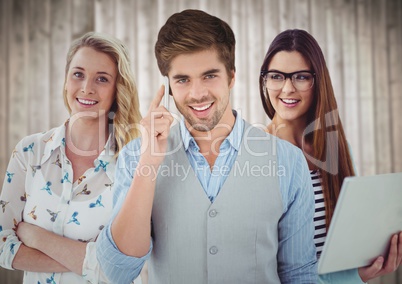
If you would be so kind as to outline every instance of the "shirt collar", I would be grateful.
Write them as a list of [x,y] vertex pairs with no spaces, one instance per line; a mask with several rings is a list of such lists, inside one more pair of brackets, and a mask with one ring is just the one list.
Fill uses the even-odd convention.
[[41,161],[42,164],[46,162],[51,156],[54,150],[55,150],[60,147],[65,147],[65,134],[66,124],[68,123],[68,119],[64,124],[56,128],[54,128],[54,130],[50,137],[45,141],[44,141],[46,144],[44,149],[44,153],[42,158]]
[[[235,117],[235,122],[231,132],[230,133],[225,139],[224,141],[228,141],[231,146],[237,151],[239,151],[243,134],[244,126],[244,120],[239,116],[235,110],[232,110],[233,113]],[[187,151],[189,146],[190,146],[190,143],[194,145],[194,147],[198,148],[198,146],[194,138],[190,133],[185,124],[184,120],[183,118],[180,122],[180,130],[183,142],[184,149]]]
[[[45,141],[46,145],[44,151],[41,163],[43,164],[45,162],[50,158],[52,154],[57,148],[61,148],[64,153],[66,144],[65,140],[66,126],[70,120],[66,120],[64,124],[54,129],[53,133],[51,134],[50,138]],[[115,134],[111,133],[108,138],[103,150],[96,160],[97,161],[100,159],[104,161],[110,162],[114,159],[115,151],[115,142],[114,135]],[[100,162],[95,162],[98,163]]]

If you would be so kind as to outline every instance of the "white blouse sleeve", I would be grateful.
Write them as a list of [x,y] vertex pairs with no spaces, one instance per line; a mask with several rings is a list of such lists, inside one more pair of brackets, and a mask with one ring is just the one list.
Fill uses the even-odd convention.
[[83,271],[83,278],[90,283],[94,284],[97,283],[101,284],[104,283],[111,283],[104,274],[101,268],[97,259],[96,250],[96,243],[94,242],[89,242],[87,245],[86,250],[86,254],[84,259],[82,271]]
[[15,256],[21,244],[15,232],[16,226],[22,219],[22,213],[24,209],[26,199],[25,188],[25,182],[27,170],[27,163],[25,160],[23,153],[22,141],[17,144],[17,145],[13,152],[8,165],[0,197],[0,266],[7,269],[13,269],[12,264]]

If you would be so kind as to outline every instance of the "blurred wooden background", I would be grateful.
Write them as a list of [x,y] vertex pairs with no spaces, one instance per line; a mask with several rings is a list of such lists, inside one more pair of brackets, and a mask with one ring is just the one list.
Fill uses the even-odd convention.
[[[151,100],[162,82],[154,57],[153,49],[159,29],[170,15],[187,8],[202,9],[227,21],[233,29],[237,38],[236,61],[236,83],[232,95],[233,106],[250,122],[266,125],[268,121],[261,106],[258,88],[259,69],[269,44],[276,34],[288,28],[302,28],[310,32],[319,42],[324,52],[336,92],[340,115],[360,174],[367,175],[402,171],[402,111],[402,1],[398,0],[185,0],[0,0],[0,184],[3,183],[6,167],[13,148],[22,137],[60,125],[67,117],[62,98],[62,86],[64,79],[65,56],[71,41],[86,32],[93,30],[112,34],[123,40],[129,47],[141,102],[141,111],[144,115]],[[0,283],[21,283],[21,273],[0,269]],[[369,283],[375,284],[384,283],[394,284],[402,283],[402,268],[396,273]]]

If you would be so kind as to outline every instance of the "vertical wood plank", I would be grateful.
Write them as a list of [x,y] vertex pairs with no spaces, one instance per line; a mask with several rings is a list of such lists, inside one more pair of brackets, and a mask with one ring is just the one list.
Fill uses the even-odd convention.
[[134,44],[133,39],[131,36],[131,31],[133,30],[134,20],[133,14],[134,6],[133,1],[127,0],[115,0],[115,13],[114,17],[115,25],[114,23],[115,28],[114,35],[125,43],[129,50],[130,55],[131,51],[130,47]]
[[27,65],[28,71],[28,78],[27,82],[28,90],[28,119],[26,122],[28,125],[28,130],[30,134],[48,130],[50,126],[49,119],[50,105],[49,100],[50,70],[50,15],[50,4],[49,0],[39,1],[32,0],[25,4],[29,5],[28,22],[29,44]]
[[295,28],[295,11],[294,4],[298,1],[286,0],[281,0],[283,1],[279,1],[280,6],[279,10],[280,14],[280,31],[283,31],[287,29],[291,29]]
[[393,172],[402,172],[402,150],[400,146],[402,139],[402,95],[401,97],[402,83],[401,77],[402,71],[402,42],[401,11],[402,10],[400,1],[387,1],[387,20],[388,48],[389,76],[389,83],[391,95],[390,101],[392,114],[391,118],[393,145],[392,149],[393,155]]
[[[343,90],[338,96],[345,102],[342,107],[341,118],[345,132],[346,138],[350,145],[352,153],[352,157],[355,162],[360,161],[360,153],[359,148],[361,144],[361,137],[358,135],[359,131],[359,110],[360,106],[359,93],[357,82],[357,52],[358,54],[357,45],[356,6],[354,1],[344,1],[341,23],[341,30],[342,37],[341,42],[343,66],[342,74],[343,76]],[[360,169],[360,165],[356,165],[359,174]]]
[[[11,59],[12,55],[17,54],[19,55],[24,54],[23,45],[24,24],[21,21],[21,26],[13,27],[14,21],[16,21],[15,16],[22,21],[24,18],[24,8],[21,2],[15,4],[10,0],[3,0],[0,4],[0,38],[4,40],[0,40],[0,63],[2,67],[0,70],[0,152],[0,185],[3,185],[4,178],[6,169],[12,150],[17,142],[23,135],[18,134],[18,124],[14,124],[14,120],[18,123],[23,123],[23,119],[14,119],[15,113],[11,112],[10,105],[13,104],[13,109],[17,108],[19,102],[23,101],[24,94],[16,98],[11,98],[11,91],[16,92],[22,90],[21,86],[22,80],[17,80],[18,68],[22,73],[24,72],[23,63],[23,58],[17,61]],[[13,271],[0,268],[0,283],[22,283],[23,273],[20,271]],[[20,41],[20,50],[12,50],[16,45]],[[19,105],[20,111],[24,111],[25,105]],[[10,139],[9,134],[11,133],[10,129],[13,129],[13,138]],[[9,86],[13,83],[13,89]],[[17,15],[13,14],[16,9]],[[11,66],[16,63],[18,66]],[[17,34],[13,34],[16,30]],[[24,127],[21,128],[24,132]]]
[[[262,1],[262,9],[261,7],[262,15],[262,19],[263,35],[262,45],[261,49],[262,51],[259,58],[258,66],[260,69],[264,59],[269,47],[271,43],[274,39],[280,32],[280,2],[282,1],[276,0],[272,0],[268,2],[266,1]],[[263,109],[261,99],[259,99],[260,111],[264,116],[264,120],[260,122],[267,126],[270,120]],[[256,94],[259,98],[259,89]]]
[[115,7],[116,1],[112,0],[97,0],[94,7],[95,15],[94,19],[95,21],[95,30],[99,32],[108,33],[106,34],[114,35],[115,31]]
[[[133,72],[135,81],[138,87],[137,76],[138,72],[135,68],[138,59],[136,55],[136,36],[137,32],[136,19],[136,13],[140,13],[135,8],[135,3],[130,0],[115,0],[115,28],[114,35],[121,40],[122,40],[128,49],[128,52],[130,60],[130,67]],[[140,99],[140,109],[143,102]]]
[[362,152],[361,159],[362,163],[360,167],[361,171],[361,175],[370,175],[375,174],[376,170],[375,160],[374,135],[374,105],[373,84],[372,80],[373,76],[373,54],[371,42],[372,36],[369,21],[372,11],[371,1],[359,0],[357,2],[357,23],[358,31],[357,35],[358,45],[358,88],[360,96],[360,130],[359,134],[366,143],[361,143],[360,148]]
[[325,12],[327,16],[327,64],[331,78],[338,106],[339,115],[344,118],[343,97],[342,99],[343,89],[343,81],[342,74],[343,66],[342,55],[341,42],[342,38],[341,33],[341,18],[343,2],[342,0],[335,0],[330,2],[329,8]]
[[263,29],[263,40],[262,45],[263,53],[260,58],[260,64],[262,64],[266,53],[268,50],[269,46],[273,40],[280,32],[280,0],[270,0],[269,2],[265,1],[262,1],[262,15],[263,21],[262,25]]
[[329,0],[311,0],[310,7],[310,23],[311,27],[310,32],[317,41],[320,46],[325,58],[328,59],[327,44],[327,12],[329,9],[329,4],[330,6]]
[[[2,112],[1,120],[5,121],[0,126],[2,129],[0,143],[4,143],[0,148],[1,154],[0,159],[1,167],[1,175],[0,180],[2,185],[7,165],[13,149],[18,141],[24,136],[28,134],[27,118],[26,114],[27,104],[26,73],[26,66],[25,62],[26,58],[27,27],[26,16],[27,5],[22,1],[11,1],[7,0],[1,2],[1,39],[6,39],[1,41],[1,59],[5,73],[1,72],[1,79],[2,87],[0,87],[1,92],[5,91],[5,96],[0,99],[2,105],[0,109]],[[22,283],[23,272],[7,270],[0,268],[0,283]]]
[[[157,76],[157,65],[154,53],[154,47],[156,40],[156,36],[160,29],[154,25],[158,20],[156,17],[158,13],[154,13],[155,6],[157,2],[156,0],[152,0],[148,1],[136,1],[136,23],[137,27],[136,48],[137,54],[133,56],[137,57],[137,64],[139,68],[137,74],[138,90],[141,95],[141,112],[145,114],[149,107],[151,101],[155,95],[162,81],[160,73]],[[141,28],[146,27],[148,28]]]
[[[130,12],[132,16],[132,20],[130,23],[131,32],[129,34],[130,53],[133,71],[134,73],[134,77],[136,81],[137,87],[138,89],[140,84],[138,75],[141,71],[141,69],[138,63],[138,31],[139,29],[137,21],[137,14],[139,13],[143,13],[143,11],[139,11],[137,8],[136,2],[131,4],[133,5],[130,8]],[[147,110],[148,109],[144,107],[143,98],[142,98],[144,94],[138,93],[139,96],[140,110],[142,114],[146,114],[145,110]]]
[[95,21],[94,17],[95,9],[95,5],[94,0],[88,0],[84,1],[80,0],[72,0],[72,6],[71,10],[72,20],[72,38],[74,39],[79,37],[87,32],[95,30]]
[[374,64],[373,84],[374,88],[374,101],[375,141],[375,150],[376,174],[389,173],[392,171],[392,147],[391,120],[390,112],[391,114],[391,102],[388,79],[389,77],[388,69],[383,67],[387,65],[387,51],[388,47],[387,40],[387,33],[383,32],[387,30],[386,17],[386,3],[382,1],[372,1],[372,8],[376,15],[376,21],[371,22],[373,32],[372,36]]
[[294,1],[292,2],[294,7],[293,8],[295,12],[294,15],[295,16],[294,21],[294,28],[301,29],[311,32],[311,28],[310,15],[311,17],[310,10],[310,0],[297,0],[299,1]]
[[[203,10],[210,14],[219,18],[225,21],[233,28],[231,25],[231,19],[232,15],[231,10],[231,4],[234,2],[230,0],[224,0],[216,1],[212,0],[204,1],[200,0],[197,2],[199,2],[197,6],[198,8]],[[256,0],[250,0],[248,4],[252,6],[255,5]],[[206,3],[204,9],[201,7],[202,3],[202,2]]]
[[240,96],[247,96],[249,105],[247,113],[243,114],[245,119],[254,124],[258,123],[262,127],[266,127],[266,115],[263,109],[259,93],[259,75],[261,64],[263,60],[265,51],[263,46],[264,34],[262,28],[264,24],[264,19],[261,13],[263,6],[263,1],[253,1],[253,5],[247,5],[245,18],[254,20],[246,21],[246,49],[240,50],[241,56],[245,57],[248,64],[245,66],[238,66],[242,68],[246,67],[244,71],[247,76],[238,78],[245,81],[247,88],[246,93],[238,94]]
[[245,24],[242,20],[244,17],[245,5],[244,1],[234,1],[231,5],[231,14],[232,14],[230,23],[236,38],[235,62],[236,70],[236,79],[234,87],[231,93],[231,100],[233,109],[237,110],[240,116],[246,119],[249,107],[249,104],[247,96],[248,92],[248,87],[245,80],[241,80],[241,78],[247,78],[248,75],[247,70],[247,63],[246,58],[243,54],[247,49],[247,44],[246,40],[238,40],[241,38],[247,38],[247,30]]
[[[8,144],[8,130],[10,115],[8,112],[8,92],[8,82],[9,55],[8,40],[0,40],[0,66],[4,66],[0,70],[0,185],[2,185],[4,178],[6,169],[11,153]],[[0,1],[0,39],[9,39],[9,23],[10,19],[9,17],[11,10],[11,0]]]
[[72,24],[71,17],[71,2],[62,0],[52,0],[51,4],[50,23],[51,21],[50,30],[51,35],[50,42],[50,96],[49,100],[50,114],[50,128],[51,128],[61,125],[69,116],[68,112],[64,104],[63,95],[63,85],[65,77],[65,69],[67,52],[71,43]]
[[[157,5],[160,12],[158,19],[158,25],[157,30],[159,33],[159,30],[165,23],[169,17],[175,13],[179,12],[183,9],[180,8],[181,4],[181,2],[180,1],[170,0],[157,0],[156,6]],[[204,3],[206,3],[205,0]]]
[[[396,33],[398,41],[395,47],[397,49],[396,51],[399,62],[397,66],[399,66],[399,74],[402,74],[402,2],[395,0],[397,2],[396,7],[398,23],[396,30]],[[401,141],[402,137],[402,129],[401,120],[402,120],[401,116],[401,112],[399,112],[399,116],[398,121],[399,125],[398,125],[391,130],[395,131],[397,139],[393,140]],[[402,172],[402,156],[400,148],[398,153],[396,153],[395,157],[398,157],[393,169],[396,172]],[[396,273],[396,280],[395,284],[402,282],[402,266],[400,265]],[[399,95],[399,110],[402,106],[402,100]],[[402,87],[401,79],[399,79],[399,85],[398,87],[400,91]],[[392,146],[396,147],[395,141]]]
[[[231,13],[231,19],[230,24],[235,35],[236,40],[235,59],[236,74],[234,87],[231,92],[231,98],[232,108],[236,110],[241,117],[247,120],[250,108],[250,103],[245,94],[249,94],[248,78],[249,78],[247,53],[248,43],[248,27],[247,22],[242,20],[248,15],[247,6],[252,2],[244,3],[241,1],[236,1],[231,3],[230,9]],[[238,40],[241,38],[246,40]]]
[[10,61],[9,84],[9,110],[12,115],[12,119],[9,120],[9,145],[13,148],[21,138],[29,134],[28,118],[28,114],[27,110],[29,101],[27,88],[28,74],[27,62],[28,42],[27,13],[28,6],[26,1],[22,0],[12,1],[12,15],[10,23],[9,46]]
[[[186,9],[200,9],[201,1],[199,0],[178,0],[178,10],[175,12],[180,12]],[[212,13],[208,8],[204,11],[211,13]],[[219,1],[214,1],[217,2]]]

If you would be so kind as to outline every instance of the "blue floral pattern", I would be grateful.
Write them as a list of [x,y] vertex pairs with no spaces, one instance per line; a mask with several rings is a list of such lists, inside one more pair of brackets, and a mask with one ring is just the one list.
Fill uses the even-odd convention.
[[[115,162],[113,139],[111,135],[103,151],[94,161],[94,165],[81,176],[75,180],[71,163],[66,156],[65,149],[65,124],[48,132],[35,134],[24,138],[18,143],[11,156],[0,197],[0,266],[11,269],[14,258],[21,244],[14,231],[19,222],[24,221],[44,228],[55,233],[72,239],[90,243],[94,242],[100,231],[108,222],[112,212],[113,190]],[[24,283],[55,283],[86,283],[96,281],[89,277],[100,277],[101,272],[97,262],[95,249],[87,249],[82,276],[71,273],[46,273],[24,272]]]

